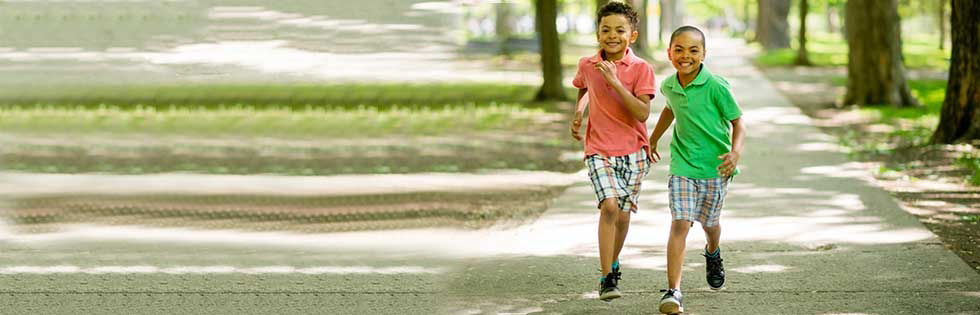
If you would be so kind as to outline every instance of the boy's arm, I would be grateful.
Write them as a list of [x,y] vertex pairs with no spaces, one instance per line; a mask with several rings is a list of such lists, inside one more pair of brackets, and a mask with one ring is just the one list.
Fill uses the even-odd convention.
[[670,108],[664,108],[653,131],[650,136],[649,140],[650,144],[650,156],[655,163],[661,159],[657,150],[657,144],[659,140],[665,132],[667,128],[671,125],[675,117],[674,114]]
[[616,65],[610,61],[602,61],[596,64],[596,65],[606,81],[615,89],[618,95],[622,98],[627,109],[634,118],[641,122],[646,122],[650,113],[650,95],[644,95],[634,96],[630,91],[625,88],[616,75]]
[[572,137],[581,142],[581,137],[579,133],[581,125],[585,110],[587,107],[588,103],[587,101],[583,102],[583,98],[587,95],[587,89],[579,89],[578,94],[577,101],[577,105],[574,117],[571,123],[571,129]]
[[733,127],[732,142],[732,151],[718,157],[724,161],[718,168],[720,175],[727,177],[728,176],[733,176],[742,152],[744,142],[745,128],[740,118],[737,118],[731,121]]

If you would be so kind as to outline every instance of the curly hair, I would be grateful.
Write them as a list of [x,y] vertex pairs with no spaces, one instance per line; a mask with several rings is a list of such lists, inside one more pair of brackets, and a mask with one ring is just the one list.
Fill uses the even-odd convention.
[[597,10],[596,26],[598,27],[602,18],[606,16],[620,14],[627,18],[630,24],[632,30],[636,30],[639,18],[637,13],[628,3],[613,1],[612,0]]

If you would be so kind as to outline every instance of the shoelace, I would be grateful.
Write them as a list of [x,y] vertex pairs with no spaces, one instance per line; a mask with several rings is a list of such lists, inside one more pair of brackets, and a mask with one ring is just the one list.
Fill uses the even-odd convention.
[[718,269],[723,271],[722,262],[724,260],[719,257],[711,257],[707,255],[703,254],[702,255],[707,258],[707,267],[711,269]]
[[621,278],[621,272],[612,272],[608,275],[616,280],[620,280]]

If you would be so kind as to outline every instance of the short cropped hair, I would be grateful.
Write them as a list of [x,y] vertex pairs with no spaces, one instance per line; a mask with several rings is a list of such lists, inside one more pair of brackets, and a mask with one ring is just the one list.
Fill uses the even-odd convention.
[[681,33],[688,32],[696,33],[700,36],[701,40],[702,48],[706,49],[705,46],[706,39],[704,34],[701,30],[696,27],[688,25],[680,27],[673,31],[670,37],[670,43],[672,43],[676,36],[680,35]]

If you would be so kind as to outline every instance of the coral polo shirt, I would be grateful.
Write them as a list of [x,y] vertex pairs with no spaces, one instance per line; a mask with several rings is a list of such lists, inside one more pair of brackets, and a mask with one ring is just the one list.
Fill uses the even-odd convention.
[[[577,73],[572,84],[579,89],[587,89],[590,107],[587,129],[584,144],[586,156],[597,154],[608,157],[628,155],[649,146],[648,132],[645,123],[634,118],[626,107],[623,100],[612,86],[607,83],[595,65],[602,60],[601,50],[595,56],[580,58]],[[634,55],[630,48],[622,59],[615,61],[617,69],[617,76],[623,86],[635,96],[648,94],[652,100],[656,90],[653,68],[644,60]]]

